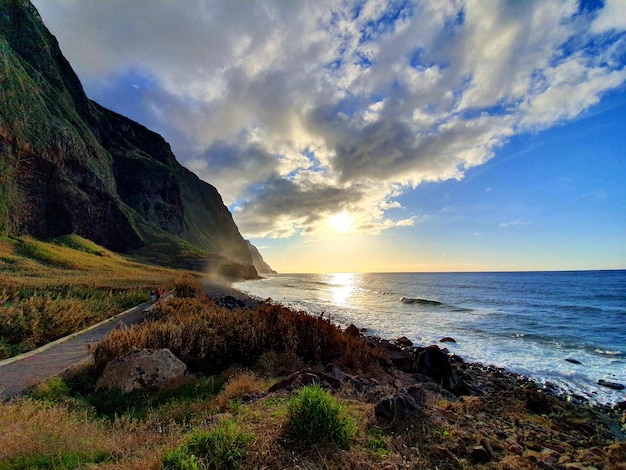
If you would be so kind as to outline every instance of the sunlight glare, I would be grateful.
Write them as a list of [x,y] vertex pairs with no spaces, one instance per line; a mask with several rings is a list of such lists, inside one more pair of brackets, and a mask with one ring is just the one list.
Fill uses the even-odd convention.
[[346,212],[344,211],[333,216],[328,219],[328,223],[334,232],[339,234],[343,234],[348,232],[352,226],[353,222],[353,218]]
[[344,306],[348,304],[348,301],[352,295],[356,287],[355,284],[355,275],[351,273],[337,273],[330,275],[332,276],[330,281],[332,285],[329,289],[329,291],[332,296],[332,303],[339,306]]

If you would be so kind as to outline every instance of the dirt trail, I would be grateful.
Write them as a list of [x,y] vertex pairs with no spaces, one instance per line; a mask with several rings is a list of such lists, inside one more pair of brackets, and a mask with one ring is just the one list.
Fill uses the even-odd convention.
[[39,383],[59,375],[72,366],[91,358],[91,354],[88,349],[89,344],[99,341],[115,328],[134,325],[141,322],[144,317],[144,311],[150,307],[151,303],[144,303],[81,331],[57,340],[31,352],[0,361],[0,401],[3,401]]

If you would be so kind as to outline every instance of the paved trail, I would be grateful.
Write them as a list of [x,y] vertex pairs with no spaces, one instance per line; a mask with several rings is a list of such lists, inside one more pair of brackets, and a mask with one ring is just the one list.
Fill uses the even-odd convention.
[[91,354],[88,350],[88,345],[99,341],[115,328],[122,326],[130,326],[141,322],[144,317],[144,311],[152,304],[144,303],[88,328],[82,331],[57,340],[38,349],[0,362],[0,402],[22,392],[32,386],[56,376],[76,364],[91,358]]

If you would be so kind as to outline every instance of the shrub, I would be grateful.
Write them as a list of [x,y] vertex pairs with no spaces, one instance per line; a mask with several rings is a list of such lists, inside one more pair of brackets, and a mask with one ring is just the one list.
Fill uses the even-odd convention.
[[292,398],[289,403],[289,428],[292,435],[304,445],[323,443],[334,445],[344,449],[348,447],[352,436],[356,431],[355,425],[345,414],[343,409],[337,400],[328,392],[315,385],[302,387]]
[[176,279],[174,288],[176,292],[177,297],[185,298],[196,297],[203,292],[203,286],[196,278],[189,274],[184,274]]
[[222,470],[235,469],[240,468],[248,453],[246,448],[254,439],[254,435],[238,432],[232,422],[226,422],[221,426],[208,431],[197,431],[189,436],[184,443],[172,451],[166,453],[162,460],[164,470]]
[[229,311],[219,307],[205,298],[173,299],[154,308],[149,317],[153,320],[127,330],[115,330],[98,345],[94,355],[98,370],[103,370],[109,360],[124,354],[134,348],[168,348],[191,369],[211,375],[221,372],[231,366],[251,367],[270,352],[276,353],[280,356],[297,358],[305,363],[326,365],[330,362],[353,369],[363,369],[378,364],[383,360],[379,353],[368,346],[362,338],[344,335],[340,329],[327,320],[271,304],[263,304],[252,310],[245,309]]

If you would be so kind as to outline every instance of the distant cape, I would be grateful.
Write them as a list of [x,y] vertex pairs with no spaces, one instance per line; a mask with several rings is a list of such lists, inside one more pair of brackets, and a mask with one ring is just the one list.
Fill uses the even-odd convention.
[[264,260],[262,256],[256,247],[248,240],[246,240],[250,253],[252,257],[253,264],[255,268],[259,274],[271,274],[276,273]]

